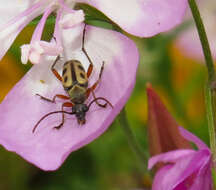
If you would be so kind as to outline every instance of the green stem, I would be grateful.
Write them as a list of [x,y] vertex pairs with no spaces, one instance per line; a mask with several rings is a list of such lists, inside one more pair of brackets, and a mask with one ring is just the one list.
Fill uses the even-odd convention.
[[[216,143],[214,123],[214,111],[212,106],[214,102],[213,99],[211,92],[211,88],[207,85],[205,89],[205,99],[206,107],[207,117],[209,128],[210,145],[210,146],[213,156],[216,155]],[[215,161],[215,157],[213,157],[214,162]]]
[[123,130],[127,138],[129,144],[131,148],[137,157],[139,159],[142,170],[146,171],[147,166],[146,165],[148,159],[144,152],[142,150],[140,146],[136,140],[134,135],[132,131],[128,121],[127,118],[125,109],[123,107],[123,109],[119,115],[119,122],[122,127]]
[[206,87],[206,91],[205,100],[207,115],[208,124],[210,140],[210,146],[212,153],[213,161],[213,165],[214,169],[216,169],[215,165],[216,159],[216,126],[215,115],[216,117],[215,110],[216,112],[215,105],[215,73],[213,61],[207,37],[203,23],[196,3],[195,0],[188,0],[193,17],[195,21],[199,36],[201,42],[204,55],[207,68],[208,72],[208,83]]
[[207,37],[205,30],[200,14],[199,10],[195,1],[195,0],[188,0],[190,7],[198,32],[202,47],[205,59],[206,64],[208,71],[208,76],[209,82],[213,82],[215,78],[215,73],[213,61],[211,53],[210,48]]
[[215,125],[215,119],[214,121],[215,116],[214,105],[213,107],[215,100],[214,102],[214,97],[212,93],[212,88],[207,85],[205,89],[205,100],[207,116],[208,125],[210,141],[210,146],[212,154],[213,164],[212,173],[213,181],[213,185],[212,190],[215,190],[216,188],[215,180],[216,164],[215,166],[216,160],[216,142]]

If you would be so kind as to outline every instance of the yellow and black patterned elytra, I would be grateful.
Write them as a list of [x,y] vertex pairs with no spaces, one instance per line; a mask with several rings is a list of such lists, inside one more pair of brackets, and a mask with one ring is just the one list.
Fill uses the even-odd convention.
[[80,61],[76,60],[70,60],[65,63],[63,67],[62,78],[62,84],[65,90],[68,94],[69,95],[71,100],[74,104],[83,103],[86,99],[86,93],[88,86],[88,78],[84,68],[83,67]]

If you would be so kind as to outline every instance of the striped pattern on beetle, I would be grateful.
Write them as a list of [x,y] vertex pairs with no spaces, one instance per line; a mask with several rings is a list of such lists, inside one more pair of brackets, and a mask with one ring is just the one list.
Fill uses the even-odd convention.
[[73,104],[83,103],[86,99],[86,94],[88,86],[88,78],[84,68],[83,67],[80,61],[76,60],[70,60],[65,63],[63,67],[62,78],[62,84],[65,90],[68,94],[70,98],[71,102],[75,103]]

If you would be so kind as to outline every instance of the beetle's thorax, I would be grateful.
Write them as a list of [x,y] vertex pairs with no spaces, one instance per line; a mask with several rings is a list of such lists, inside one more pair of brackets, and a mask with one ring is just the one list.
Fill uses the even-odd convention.
[[81,89],[79,85],[74,85],[73,88],[67,91],[68,94],[72,103],[76,104],[80,104],[84,103],[84,102],[86,99],[86,89],[82,88]]

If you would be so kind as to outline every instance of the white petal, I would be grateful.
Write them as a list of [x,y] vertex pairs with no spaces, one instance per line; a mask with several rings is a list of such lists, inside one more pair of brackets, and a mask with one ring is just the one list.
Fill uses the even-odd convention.
[[[26,25],[32,20],[36,17],[40,15],[43,11],[44,10],[44,6],[46,6],[46,0],[43,6],[41,4],[40,8],[33,10],[27,15],[22,17],[17,15],[19,13],[21,13],[26,6],[25,5],[23,9],[22,5],[21,8],[17,7],[18,10],[13,13],[13,19],[10,15],[10,20],[6,20],[10,23],[6,23],[4,21],[0,21],[0,23],[5,23],[0,25],[0,39],[1,43],[0,50],[0,59],[1,59],[10,47],[13,42],[17,36]],[[14,8],[11,1],[10,0],[11,6],[11,10],[9,6],[8,8],[8,12],[13,12],[13,7]],[[32,4],[28,3],[28,8],[31,7]],[[0,13],[0,17],[1,19],[1,15]],[[14,17],[15,20],[13,20]],[[15,0],[17,1],[19,0]]]
[[82,10],[80,10],[73,13],[71,13],[64,15],[64,16],[60,21],[61,27],[64,29],[70,28],[74,26],[83,22],[85,18],[84,19],[84,14]]
[[30,49],[30,45],[28,44],[26,45],[22,45],[21,48],[21,60],[23,64],[26,64],[28,61]]

